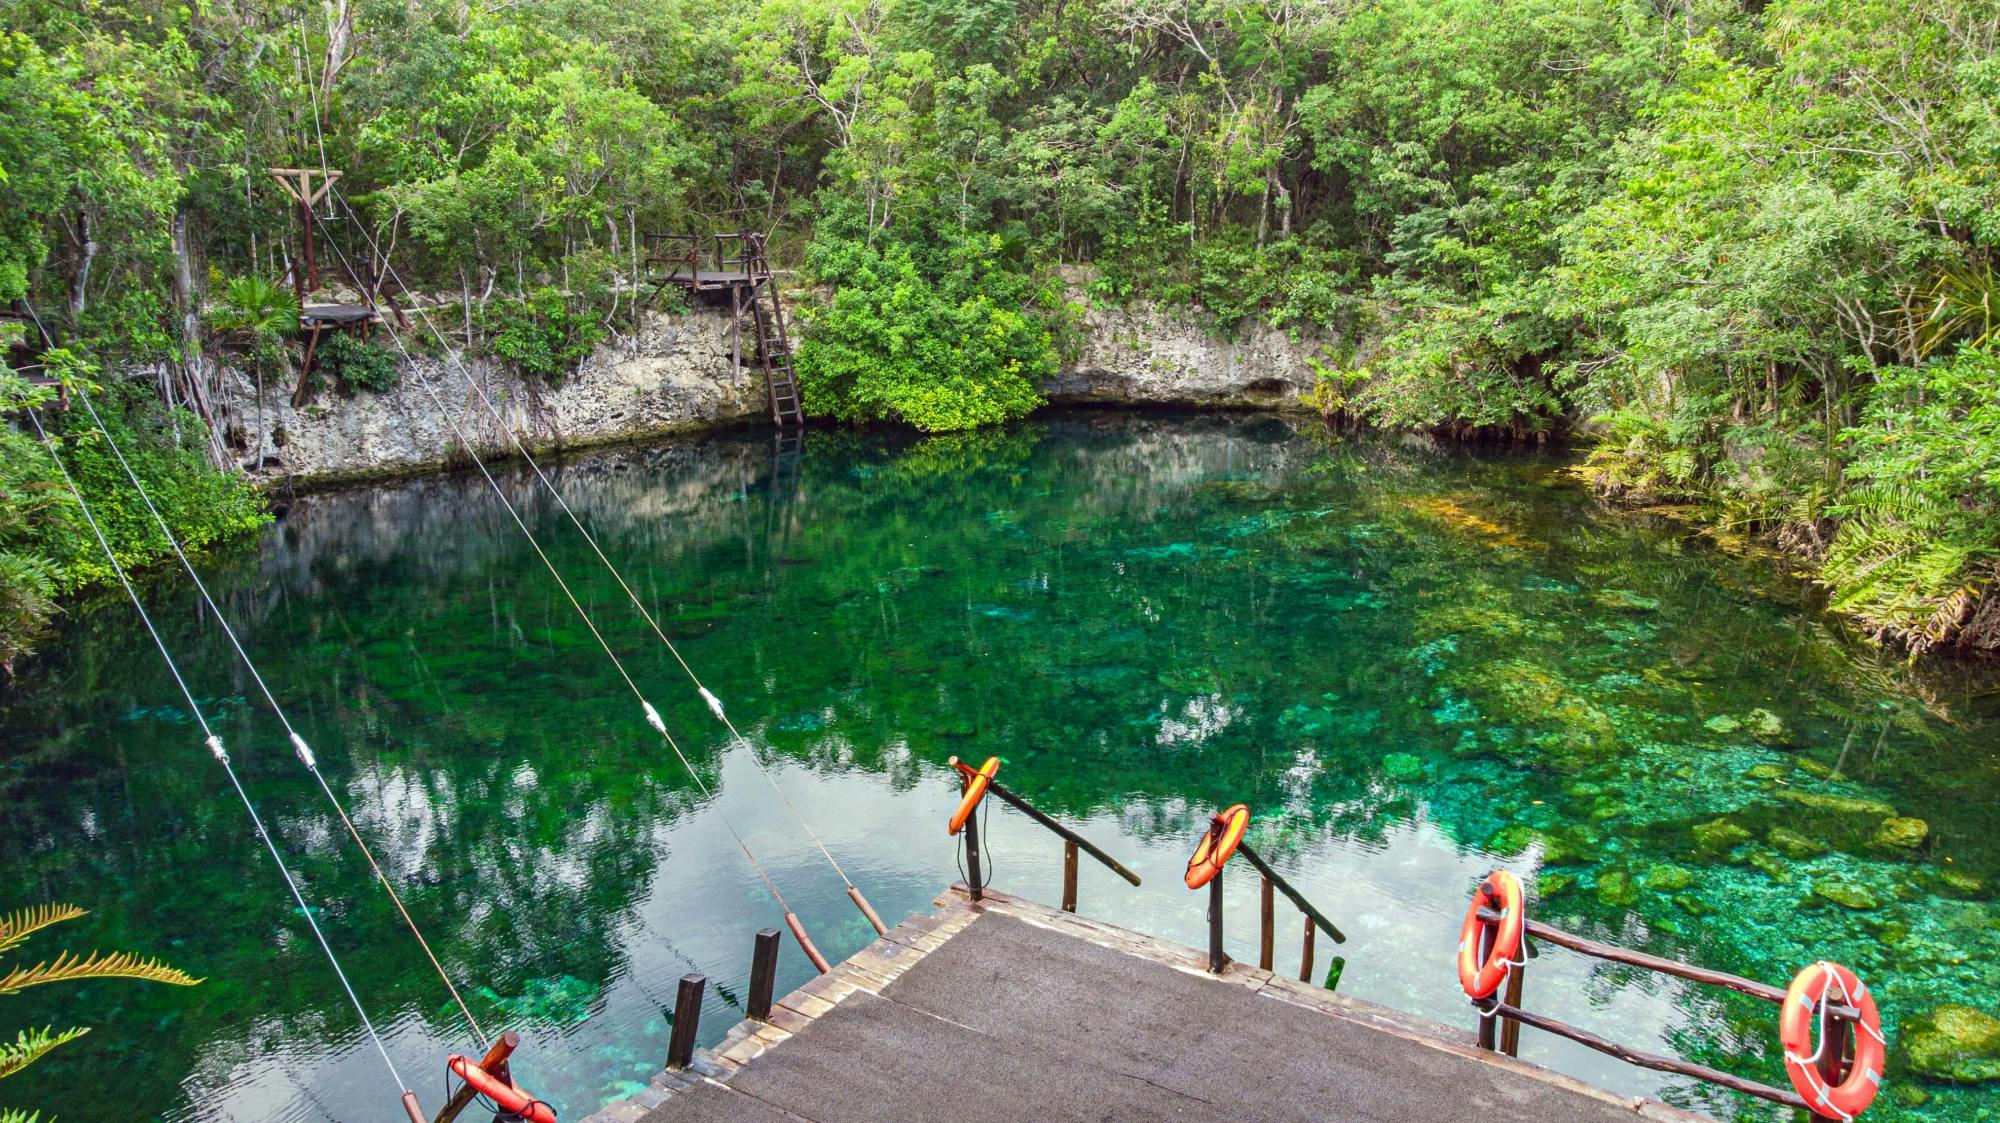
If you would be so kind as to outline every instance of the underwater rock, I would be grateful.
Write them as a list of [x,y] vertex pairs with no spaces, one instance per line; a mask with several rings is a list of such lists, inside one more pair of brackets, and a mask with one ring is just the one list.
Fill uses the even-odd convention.
[[1781,826],[1772,828],[1766,835],[1766,842],[1775,849],[1795,860],[1801,860],[1813,857],[1825,852],[1827,848],[1819,842],[1799,832]]
[[1565,893],[1573,889],[1576,881],[1575,877],[1566,874],[1545,872],[1536,876],[1535,889],[1537,897],[1545,900]]
[[1810,809],[1843,814],[1866,815],[1882,818],[1896,817],[1896,809],[1890,804],[1877,800],[1787,788],[1771,793],[1774,798]]
[[1555,672],[1524,660],[1505,660],[1476,670],[1454,674],[1452,684],[1473,698],[1484,711],[1515,725],[1535,727],[1526,740],[1535,750],[1533,764],[1554,770],[1574,772],[1616,748],[1615,725],[1606,712],[1585,699],[1574,685]]
[[1712,732],[1725,736],[1733,734],[1741,730],[1744,724],[1738,719],[1728,714],[1722,714],[1712,717],[1703,723],[1705,728]]
[[1639,896],[1639,888],[1629,874],[1621,870],[1612,870],[1598,875],[1596,889],[1597,895],[1604,903],[1615,906],[1628,906],[1636,902]]
[[1950,1082],[1973,1083],[2000,1080],[2000,1019],[1968,1006],[1949,1003],[1904,1023],[1901,1039],[1905,1061],[1911,1071],[1928,1078]]
[[1755,868],[1764,873],[1775,882],[1781,884],[1789,884],[1792,880],[1792,873],[1776,855],[1762,850],[1754,850],[1749,856],[1749,863]]
[[1709,915],[1715,910],[1703,900],[1693,894],[1683,893],[1675,895],[1673,899],[1675,904],[1691,915],[1697,917]]
[[1605,589],[1593,594],[1591,600],[1600,607],[1616,611],[1641,613],[1657,611],[1661,603],[1656,599],[1644,597],[1633,591],[1625,589]]
[[1929,836],[1929,825],[1924,819],[1911,817],[1890,817],[1881,824],[1872,840],[1872,846],[1911,850],[1921,847]]
[[1394,752],[1385,755],[1381,760],[1381,772],[1389,779],[1401,782],[1412,782],[1423,779],[1424,774],[1423,760],[1414,754],[1398,752]]
[[1789,731],[1783,719],[1771,711],[1757,707],[1744,716],[1743,723],[1744,727],[1753,738],[1767,745],[1783,744],[1789,740]]
[[1750,831],[1724,818],[1693,826],[1692,830],[1696,843],[1703,850],[1718,853],[1725,852],[1752,838]]
[[1769,763],[1756,765],[1746,770],[1743,774],[1744,778],[1767,782],[1782,780],[1786,774],[1786,769],[1778,765]]
[[1815,882],[1811,889],[1814,895],[1857,911],[1871,910],[1879,907],[1880,902],[1873,892],[1864,887],[1849,882],[1828,878]]
[[1694,874],[1685,868],[1669,863],[1662,863],[1651,866],[1645,877],[1646,888],[1663,893],[1673,893],[1687,888],[1694,883]]
[[1978,877],[1952,869],[1939,869],[1934,872],[1935,879],[1944,890],[1960,897],[1976,897],[1982,894],[1986,887],[1984,882]]

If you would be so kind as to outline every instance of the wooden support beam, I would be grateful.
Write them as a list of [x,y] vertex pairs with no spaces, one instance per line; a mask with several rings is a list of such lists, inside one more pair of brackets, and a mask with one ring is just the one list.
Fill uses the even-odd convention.
[[1311,984],[1313,965],[1315,954],[1315,941],[1316,927],[1312,918],[1308,915],[1304,920],[1300,976],[1300,982]]

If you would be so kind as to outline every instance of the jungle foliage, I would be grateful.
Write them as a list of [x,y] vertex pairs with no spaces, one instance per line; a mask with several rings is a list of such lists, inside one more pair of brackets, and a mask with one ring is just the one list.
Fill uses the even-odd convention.
[[1601,439],[1586,471],[1605,491],[1696,505],[1719,527],[1769,534],[1818,561],[1839,605],[1916,646],[2000,644],[1994,474],[1959,455],[1986,415],[2000,206],[2000,0],[762,0],[742,5],[377,0],[177,6],[146,0],[0,0],[0,302],[28,295],[92,356],[186,360],[188,278],[284,274],[288,214],[259,169],[277,163],[346,169],[328,241],[353,255],[384,246],[407,282],[460,297],[457,331],[531,373],[560,382],[590,346],[630,328],[649,230],[763,229],[815,293],[798,365],[811,412],[950,430],[1014,417],[1036,406],[1078,299],[1185,305],[1224,335],[1254,320],[1327,341],[1318,403],[1369,424],[1527,438],[1582,426]]

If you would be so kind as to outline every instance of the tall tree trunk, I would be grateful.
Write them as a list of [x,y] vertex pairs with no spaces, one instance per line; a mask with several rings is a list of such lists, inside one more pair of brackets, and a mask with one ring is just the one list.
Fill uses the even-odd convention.
[[223,443],[223,426],[211,406],[205,378],[205,365],[199,326],[199,298],[195,288],[193,266],[188,234],[188,217],[185,208],[176,211],[171,224],[171,239],[173,259],[173,297],[178,311],[182,354],[180,364],[183,399],[205,424],[208,432],[208,458],[217,470],[225,469],[229,462]]
[[92,235],[88,210],[78,209],[76,237],[79,248],[79,261],[72,278],[69,297],[69,316],[73,326],[79,321],[86,308],[88,278],[99,247]]

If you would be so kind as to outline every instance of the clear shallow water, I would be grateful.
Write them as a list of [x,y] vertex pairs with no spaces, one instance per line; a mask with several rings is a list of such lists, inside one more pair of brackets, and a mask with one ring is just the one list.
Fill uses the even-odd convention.
[[[1550,460],[1325,437],[1269,419],[1058,416],[1002,433],[942,439],[811,433],[802,461],[777,464],[762,433],[587,456],[562,468],[560,484],[755,744],[735,750],[552,505],[513,472],[505,483],[718,794],[707,801],[651,733],[607,663],[477,477],[439,478],[301,500],[259,542],[209,557],[206,576],[482,1018],[527,1033],[516,1073],[572,1119],[641,1084],[662,1060],[675,979],[691,970],[711,977],[705,1039],[737,1020],[753,931],[780,917],[723,825],[740,829],[830,957],[849,955],[871,934],[746,755],[757,753],[885,917],[919,911],[958,873],[941,822],[956,799],[946,757],[1002,754],[1011,786],[1098,839],[1146,878],[1138,891],[1085,862],[1083,912],[1194,945],[1204,940],[1203,899],[1179,886],[1182,864],[1207,812],[1240,798],[1260,813],[1252,838],[1350,933],[1342,991],[1466,1026],[1450,956],[1474,879],[1501,864],[1537,886],[1537,916],[1600,938],[1780,983],[1821,955],[1858,967],[1894,1022],[1949,1001],[1993,1009],[2000,962],[1999,758],[1992,701],[1969,676],[1919,678],[1849,641],[1766,566],[1715,555],[1667,525],[1596,510]],[[193,991],[119,983],[34,990],[0,1003],[7,1025],[87,1022],[95,1032],[0,1087],[0,1104],[56,1108],[64,1119],[395,1119],[388,1080],[125,603],[104,597],[72,608],[46,658],[0,700],[0,859],[11,905],[55,897],[95,912],[28,945],[156,951],[209,980]],[[439,985],[183,580],[161,572],[144,589],[410,1082],[435,1110],[446,1051],[470,1049]],[[1528,973],[1528,1005],[1636,1045],[1780,1082],[1772,1007],[1547,950]],[[1523,1054],[1624,1092],[1655,1094],[1729,1118],[1742,1104],[1526,1032]],[[996,887],[1054,901],[1060,844],[1010,811],[990,817]],[[1883,1100],[1870,1117],[1946,1122],[2000,1117],[1994,1090],[1902,1081],[1926,1102]],[[1229,878],[1232,950],[1255,959],[1255,878]],[[1930,826],[1920,851],[1873,846],[1885,805]],[[1297,964],[1296,916],[1280,905],[1279,967]],[[811,968],[787,946],[781,990],[805,981]]]

